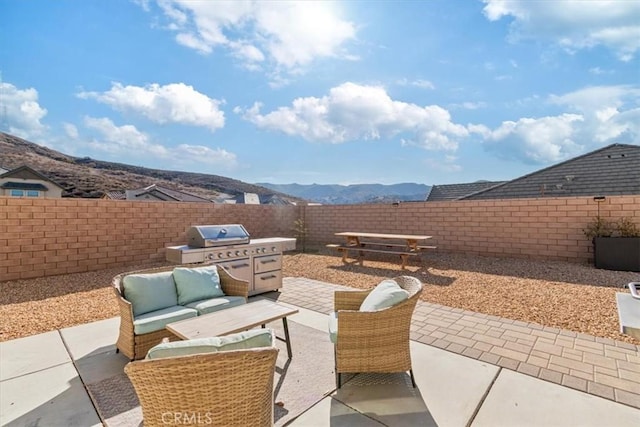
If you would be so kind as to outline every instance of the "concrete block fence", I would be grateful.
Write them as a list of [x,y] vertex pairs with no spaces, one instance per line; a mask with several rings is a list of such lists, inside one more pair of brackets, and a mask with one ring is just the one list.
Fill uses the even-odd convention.
[[387,204],[306,206],[239,205],[167,202],[139,202],[85,199],[36,199],[0,197],[0,281],[96,270],[118,266],[151,263],[164,260],[164,247],[186,243],[186,232],[191,225],[242,223],[253,237],[294,237],[294,222],[301,217],[307,229],[306,248],[319,248],[330,242],[341,242],[333,233],[346,231],[423,234],[432,235],[439,251],[463,252],[476,254],[565,260],[575,262],[588,262],[592,257],[591,244],[581,231],[598,213],[608,220],[628,216],[640,225],[640,195],[634,196],[607,196],[604,202],[598,203],[591,197],[547,198],[474,201],[434,202],[414,202]]

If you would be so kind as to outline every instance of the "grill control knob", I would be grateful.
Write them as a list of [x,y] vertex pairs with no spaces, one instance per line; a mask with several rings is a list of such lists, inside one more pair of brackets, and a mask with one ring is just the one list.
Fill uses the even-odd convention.
[[232,252],[228,251],[230,252],[227,252],[227,257],[231,257],[232,256]]
[[235,253],[236,256],[239,256],[241,253],[238,249]]
[[276,252],[277,248],[274,246],[271,248],[272,252]]
[[218,253],[218,258],[222,258],[223,256],[223,254],[222,253]]
[[243,252],[244,255],[247,255],[248,253],[249,252],[245,249]]

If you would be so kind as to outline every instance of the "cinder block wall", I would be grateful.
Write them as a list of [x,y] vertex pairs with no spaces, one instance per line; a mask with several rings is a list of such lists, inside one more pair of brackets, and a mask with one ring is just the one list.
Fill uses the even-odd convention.
[[308,244],[312,246],[332,242],[341,243],[340,238],[334,236],[334,232],[347,231],[421,234],[434,236],[431,243],[438,246],[438,250],[489,255],[565,260],[575,262],[588,262],[593,256],[591,243],[585,236],[582,231],[591,220],[599,214],[606,219],[616,219],[624,216],[632,218],[640,226],[640,196],[607,196],[604,202],[596,203],[592,197],[550,198],[474,201],[434,202],[407,202],[394,206],[390,204],[378,205],[306,206],[304,214],[309,231]]
[[586,262],[592,258],[592,247],[581,230],[598,214],[611,220],[627,215],[640,225],[640,196],[608,196],[604,202],[598,204],[590,197],[550,198],[474,201],[400,203],[397,207],[390,204],[306,206],[229,205],[168,202],[137,202],[79,199],[30,199],[0,197],[0,281],[96,270],[112,267],[148,263],[164,260],[164,247],[186,243],[186,230],[192,225],[238,223],[245,226],[253,238],[268,237],[293,237],[294,220],[303,218],[308,231],[306,247],[319,248],[330,242],[341,242],[333,233],[344,231],[424,234],[433,236],[433,243],[439,250],[489,255],[568,260],[574,262]]
[[242,223],[253,238],[268,237],[291,237],[293,225],[299,208],[292,206],[231,205],[197,203],[159,202],[138,202],[80,199],[35,199],[0,197],[0,281],[96,270],[118,266],[150,263],[165,260],[164,247],[186,244],[186,232],[192,225]]

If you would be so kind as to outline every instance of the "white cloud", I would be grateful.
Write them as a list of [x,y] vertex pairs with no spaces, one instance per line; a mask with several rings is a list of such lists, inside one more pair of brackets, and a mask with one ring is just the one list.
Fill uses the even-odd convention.
[[274,66],[275,74],[279,74],[279,71],[298,72],[317,58],[338,57],[353,60],[354,56],[347,53],[342,46],[355,37],[356,30],[354,24],[341,18],[339,8],[341,3],[333,2],[323,2],[291,1],[283,2],[238,0],[213,2],[181,0],[163,0],[158,3],[169,22],[168,29],[177,32],[176,37],[177,42],[202,54],[208,54],[217,48],[226,48],[248,69],[259,69],[262,62],[267,61]]
[[420,79],[409,81],[408,79],[404,78],[399,80],[396,83],[401,86],[412,86],[424,89],[431,89],[431,90],[435,89],[435,87],[433,83],[427,80]]
[[451,104],[451,108],[460,108],[470,110],[475,110],[485,108],[487,107],[487,103],[482,101],[472,102],[471,101],[467,101],[459,104]]
[[88,92],[84,91],[77,94],[80,99],[93,99],[110,106],[120,111],[138,113],[152,121],[160,124],[173,123],[205,127],[212,131],[224,127],[225,120],[224,113],[219,108],[224,101],[213,99],[197,91],[191,86],[180,83],[169,84],[164,86],[153,84],[144,87],[134,86],[124,86],[117,82],[112,84],[111,90],[104,92]]
[[139,154],[142,159],[154,158],[161,161],[166,161],[173,165],[182,165],[189,166],[195,164],[218,167],[231,170],[237,166],[237,159],[235,154],[219,148],[215,149],[204,146],[182,144],[175,147],[168,147],[152,142],[149,136],[132,125],[116,126],[110,118],[101,118],[85,117],[84,123],[87,128],[97,131],[100,137],[87,143],[92,148],[115,156],[126,155],[129,159],[133,153]]
[[77,139],[79,135],[78,128],[74,125],[66,122],[62,124],[66,135],[70,138],[73,139]]
[[0,84],[0,126],[9,133],[26,139],[41,136],[47,127],[40,122],[47,115],[47,110],[39,105],[38,98],[38,92],[35,88],[20,89],[9,83],[5,82]]
[[457,150],[458,140],[470,134],[466,127],[452,122],[449,112],[440,106],[434,105],[424,107],[391,99],[384,88],[379,86],[366,86],[348,82],[331,89],[329,94],[320,98],[310,97],[295,99],[290,107],[281,107],[267,114],[260,114],[261,104],[256,102],[249,110],[237,107],[233,110],[260,128],[279,131],[292,136],[298,136],[310,141],[337,143],[358,140],[368,140],[389,139],[399,135],[403,135],[402,143],[437,150]]
[[640,48],[640,1],[605,1],[593,0],[585,1],[565,0],[543,1],[517,0],[485,0],[484,14],[492,22],[508,16],[512,17],[510,36],[513,40],[528,38],[550,40],[570,51],[598,46],[603,46],[614,51],[620,60],[627,61],[631,60]]
[[553,95],[549,97],[549,102],[570,108],[583,114],[586,118],[582,133],[596,143],[629,142],[640,143],[640,121],[638,117],[640,113],[640,87],[628,85],[619,85],[615,86],[596,86],[584,88],[570,93],[559,96]]
[[586,151],[590,151],[605,144],[620,143],[640,144],[640,87],[628,85],[600,86],[588,87],[565,94],[548,96],[547,102],[564,108],[568,111],[560,115],[537,118],[521,118],[516,121],[506,121],[494,130],[488,131],[477,130],[485,139],[485,146],[489,149],[495,151],[502,157],[515,158],[534,163],[547,163],[561,161]]
[[506,121],[486,136],[485,147],[492,151],[496,151],[500,157],[509,158],[516,158],[535,163],[544,163],[560,161],[579,153],[582,147],[574,139],[574,124],[584,120],[581,115],[573,114],[563,114],[559,116],[551,116],[539,118],[522,118],[517,121]]
[[462,170],[462,166],[457,163],[458,157],[451,155],[445,155],[443,159],[436,159],[432,158],[426,159],[425,164],[430,170],[443,172],[450,173],[455,172],[459,172]]

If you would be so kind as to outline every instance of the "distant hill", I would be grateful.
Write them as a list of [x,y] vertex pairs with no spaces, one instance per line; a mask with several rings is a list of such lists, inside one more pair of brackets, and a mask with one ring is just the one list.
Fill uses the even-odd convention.
[[153,184],[186,192],[209,199],[214,199],[222,194],[237,195],[246,192],[268,196],[275,195],[290,201],[300,201],[295,197],[289,197],[267,188],[216,175],[175,171],[160,170],[103,161],[87,158],[73,157],[8,134],[0,132],[0,166],[10,170],[25,164],[49,177],[66,189],[63,193],[63,197],[99,198],[107,191],[141,188]]
[[370,203],[387,203],[395,201],[424,201],[431,187],[429,185],[413,183],[403,183],[390,185],[376,184],[332,185],[309,184],[311,185],[258,183],[258,185],[289,195],[324,204],[347,204]]

